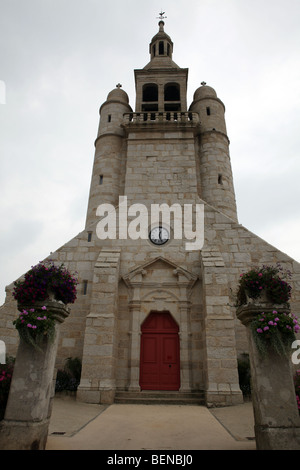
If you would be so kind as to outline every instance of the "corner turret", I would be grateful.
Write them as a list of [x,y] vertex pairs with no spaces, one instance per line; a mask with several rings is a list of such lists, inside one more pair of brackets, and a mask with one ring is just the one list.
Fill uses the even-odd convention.
[[106,203],[117,205],[119,196],[122,190],[122,165],[124,162],[124,138],[123,117],[125,113],[132,112],[127,93],[122,89],[119,83],[108,95],[106,100],[102,105],[99,112],[100,118],[97,137],[95,143],[95,154],[91,182],[86,224],[86,228],[96,221],[96,211],[99,204]]
[[199,114],[200,122],[200,132],[198,136],[197,145],[198,161],[200,177],[200,189],[199,196],[205,201],[232,219],[237,221],[237,212],[233,179],[229,150],[229,140],[227,134],[225,119],[225,107],[222,101],[218,98],[215,90],[202,81],[202,86],[197,89],[194,94],[194,99],[189,109],[189,111]]

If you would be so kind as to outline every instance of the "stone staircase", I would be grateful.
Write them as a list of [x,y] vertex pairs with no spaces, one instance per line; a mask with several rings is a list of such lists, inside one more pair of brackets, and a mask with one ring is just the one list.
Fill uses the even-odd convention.
[[200,405],[204,406],[205,402],[204,391],[200,391],[194,392],[183,393],[176,391],[150,391],[145,390],[140,392],[116,391],[115,398],[114,402],[120,404],[156,404],[154,405],[161,404],[186,405]]

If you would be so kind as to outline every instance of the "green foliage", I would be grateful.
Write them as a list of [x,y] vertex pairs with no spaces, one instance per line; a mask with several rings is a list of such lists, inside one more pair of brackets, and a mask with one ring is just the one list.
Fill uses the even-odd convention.
[[239,385],[244,397],[250,397],[251,395],[251,378],[250,363],[249,356],[247,353],[243,353],[238,359],[238,365]]
[[24,308],[19,314],[19,316],[13,323],[18,331],[20,336],[26,343],[31,345],[36,349],[40,350],[44,339],[46,336],[51,342],[54,338],[55,334],[55,321],[51,312],[48,312],[46,305],[38,309],[34,308],[26,310]]
[[291,287],[289,283],[282,278],[290,278],[291,274],[289,271],[284,272],[278,263],[277,267],[271,266],[264,266],[261,268],[254,268],[245,273],[240,275],[240,279],[236,299],[237,306],[246,304],[247,300],[247,296],[255,301],[264,291],[265,291],[268,301],[274,304],[288,304],[291,294]]
[[11,357],[6,358],[6,364],[0,364],[0,419],[1,421],[4,417],[6,406],[9,394],[10,387],[13,373],[15,359]]
[[291,315],[287,313],[278,313],[275,309],[271,312],[265,313],[264,312],[257,316],[257,318],[251,325],[256,346],[260,354],[264,357],[271,349],[280,355],[285,356],[290,352],[291,343],[295,340],[295,334],[300,330],[297,317],[293,314]]
[[80,382],[81,372],[82,367],[81,362],[79,358],[74,358],[68,357],[65,363],[64,369],[59,369],[57,372],[55,391],[58,392],[66,390],[69,391],[76,391]]
[[52,261],[45,261],[34,266],[25,274],[24,279],[16,281],[14,284],[13,296],[21,306],[32,305],[37,301],[43,301],[49,298],[49,292],[53,293],[56,300],[60,300],[66,304],[75,302],[76,298],[76,286],[78,282],[74,275],[70,274],[63,264],[56,266]]
[[65,364],[65,370],[73,377],[79,382],[80,381],[81,373],[82,366],[81,361],[78,357],[72,358],[73,357],[68,357]]

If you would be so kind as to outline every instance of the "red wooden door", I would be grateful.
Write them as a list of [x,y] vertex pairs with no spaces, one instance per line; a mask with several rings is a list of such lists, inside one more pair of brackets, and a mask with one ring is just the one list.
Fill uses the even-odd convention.
[[152,312],[147,318],[142,326],[141,345],[140,372],[140,385],[142,390],[179,390],[180,384],[180,367],[178,325],[176,323],[168,312]]

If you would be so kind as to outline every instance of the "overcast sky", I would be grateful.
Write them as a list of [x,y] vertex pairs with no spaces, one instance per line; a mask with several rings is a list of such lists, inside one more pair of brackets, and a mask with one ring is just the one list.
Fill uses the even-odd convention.
[[213,87],[226,107],[226,119],[240,224],[300,262],[299,234],[300,230],[300,130],[300,0],[294,0],[72,0],[0,0],[0,185],[1,189],[0,274],[0,304],[4,302],[6,286],[84,229],[100,106],[106,99],[108,93],[120,82],[129,96],[131,107],[135,108],[134,69],[144,67],[149,61],[149,43],[158,30],[158,15],[162,8],[166,13],[165,30],[174,42],[173,60],[181,67],[189,67],[188,106],[192,100],[194,92],[203,80]]

